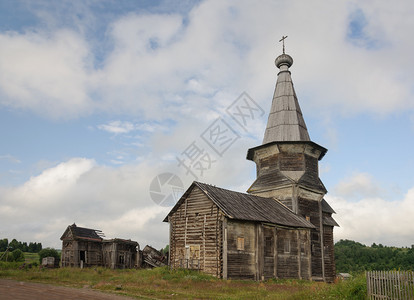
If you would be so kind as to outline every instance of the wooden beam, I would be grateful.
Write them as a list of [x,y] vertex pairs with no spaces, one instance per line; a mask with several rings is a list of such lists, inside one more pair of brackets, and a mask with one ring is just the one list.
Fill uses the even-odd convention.
[[277,256],[278,258],[277,251],[278,251],[277,246],[277,231],[276,227],[273,228],[274,242],[274,277],[277,278]]
[[227,279],[228,275],[228,268],[227,263],[228,265],[227,248],[227,238],[228,240],[227,231],[227,218],[224,218],[223,223],[223,279]]
[[299,230],[296,230],[297,236],[297,241],[298,257],[298,278],[301,279],[302,279],[301,274],[301,243]]
[[324,238],[323,221],[322,206],[321,201],[318,201],[319,210],[320,224],[320,237],[321,247],[322,265],[322,275],[324,282],[325,280],[325,263],[324,242]]
[[203,230],[202,236],[203,238],[203,270],[205,269],[206,257],[206,238],[205,236],[206,218],[208,216],[204,215]]

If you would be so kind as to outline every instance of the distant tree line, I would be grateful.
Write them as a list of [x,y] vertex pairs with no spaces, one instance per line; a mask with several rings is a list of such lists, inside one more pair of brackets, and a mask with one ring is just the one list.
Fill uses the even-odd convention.
[[9,251],[13,251],[17,249],[21,250],[23,252],[37,253],[42,250],[42,243],[30,242],[28,245],[27,242],[21,242],[14,239],[9,243],[7,238],[3,238],[5,239],[0,239],[0,252],[5,252],[8,246],[10,247]]
[[375,243],[369,246],[350,240],[340,240],[335,245],[335,255],[336,269],[337,273],[361,272],[367,270],[414,270],[414,247],[408,248],[407,247],[403,248],[383,246],[382,244],[377,245]]

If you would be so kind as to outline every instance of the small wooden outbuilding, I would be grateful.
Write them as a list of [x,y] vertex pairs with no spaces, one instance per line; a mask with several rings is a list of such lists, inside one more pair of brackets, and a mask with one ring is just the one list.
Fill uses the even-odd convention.
[[82,267],[103,266],[108,267],[113,269],[118,268],[131,268],[140,266],[139,253],[139,244],[135,241],[120,239],[119,238],[108,240],[103,240],[103,233],[99,230],[80,227],[76,226],[76,224],[72,224],[66,229],[61,238],[62,242],[62,253],[61,255],[62,267]]

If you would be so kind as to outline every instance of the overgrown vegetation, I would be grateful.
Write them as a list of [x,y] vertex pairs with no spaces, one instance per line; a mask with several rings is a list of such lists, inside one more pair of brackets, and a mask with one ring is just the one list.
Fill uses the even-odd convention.
[[15,250],[7,252],[8,253],[2,252],[0,252],[0,258],[1,261],[10,262],[22,262],[25,260],[25,256],[23,252],[19,249],[15,249]]
[[341,240],[335,244],[335,259],[337,272],[359,272],[367,270],[414,270],[414,248],[407,248],[389,247],[381,245],[382,244],[376,245],[375,243],[370,247],[354,241],[348,240]]
[[53,257],[57,260],[60,261],[60,255],[57,250],[56,250],[52,248],[44,248],[46,249],[42,249],[38,254],[39,258],[39,262],[40,264],[42,263],[42,259],[46,257]]
[[354,276],[351,280],[330,284],[300,280],[271,280],[263,282],[228,280],[221,280],[199,272],[187,270],[170,270],[166,267],[149,270],[115,270],[100,268],[81,269],[77,268],[43,269],[35,268],[23,270],[5,269],[0,265],[0,278],[7,278],[25,281],[33,281],[82,288],[87,287],[101,291],[140,298],[175,299],[284,299],[365,299],[366,292],[365,279],[363,275]]

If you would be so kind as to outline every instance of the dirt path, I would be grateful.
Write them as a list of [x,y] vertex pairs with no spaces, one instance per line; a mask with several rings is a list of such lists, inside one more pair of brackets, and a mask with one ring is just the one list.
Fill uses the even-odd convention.
[[108,294],[86,288],[80,289],[56,286],[45,284],[17,281],[12,280],[0,279],[0,299],[4,300],[68,300],[82,299],[83,300],[122,300],[135,299],[133,298]]

